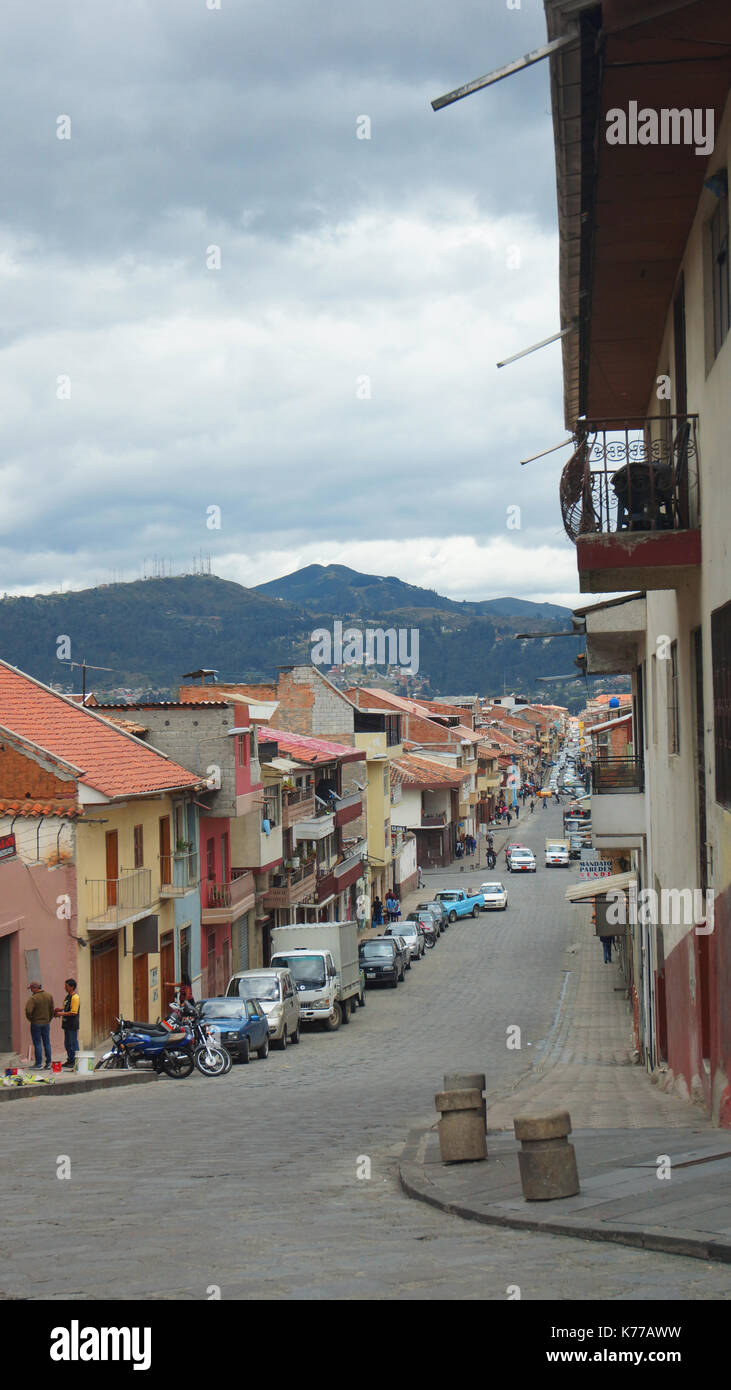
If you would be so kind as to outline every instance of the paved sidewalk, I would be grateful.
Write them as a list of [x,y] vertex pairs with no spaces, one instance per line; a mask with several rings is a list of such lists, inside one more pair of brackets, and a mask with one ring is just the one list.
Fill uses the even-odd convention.
[[[616,965],[605,965],[585,907],[576,910],[575,938],[565,955],[564,987],[553,1025],[510,1093],[491,1091],[487,1076],[488,1126],[488,1162],[441,1164],[436,1126],[410,1134],[400,1164],[401,1185],[409,1195],[463,1217],[490,1224],[546,1231],[731,1262],[731,1133],[713,1128],[707,1115],[691,1103],[662,1090],[634,1060],[631,1016],[623,981]],[[523,1201],[513,1129],[515,1115],[567,1109],[571,1117],[581,1188],[577,1197],[547,1202]],[[670,1159],[669,1178],[661,1177],[663,1155]],[[479,1070],[476,1060],[466,1059],[465,1070]]]
[[[55,1074],[36,1067],[34,1063],[16,1053],[0,1054],[0,1077],[4,1076],[5,1068],[17,1067],[20,1072],[43,1078],[36,1084],[0,1086],[0,1102],[40,1096],[66,1096],[82,1092],[136,1084],[144,1081],[157,1080],[156,1074],[150,1071],[104,1071],[97,1073],[83,1073],[67,1070]],[[95,1049],[95,1061],[107,1050],[107,1046]]]

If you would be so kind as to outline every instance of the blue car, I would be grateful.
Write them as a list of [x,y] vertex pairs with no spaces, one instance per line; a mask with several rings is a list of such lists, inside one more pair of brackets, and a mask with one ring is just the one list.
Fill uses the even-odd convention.
[[226,997],[216,997],[201,1001],[200,1006],[201,1017],[205,1024],[217,1030],[222,1044],[235,1060],[245,1063],[249,1062],[251,1052],[255,1051],[260,1059],[267,1058],[269,1051],[269,1027],[266,1015],[257,1000]]

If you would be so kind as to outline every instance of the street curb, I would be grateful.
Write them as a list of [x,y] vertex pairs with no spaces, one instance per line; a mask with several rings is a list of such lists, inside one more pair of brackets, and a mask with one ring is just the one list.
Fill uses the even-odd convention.
[[4,1102],[41,1096],[61,1096],[148,1082],[160,1079],[155,1072],[146,1072],[112,1073],[76,1081],[65,1081],[59,1084],[43,1084],[23,1086],[4,1087],[0,1088],[0,1101]]
[[423,1155],[430,1129],[411,1131],[407,1137],[399,1163],[399,1182],[406,1195],[452,1215],[483,1224],[628,1246],[664,1253],[729,1264],[731,1260],[731,1242],[701,1234],[674,1236],[663,1229],[596,1225],[579,1217],[556,1220],[506,1213],[497,1206],[479,1210],[439,1196],[438,1191],[424,1174]]

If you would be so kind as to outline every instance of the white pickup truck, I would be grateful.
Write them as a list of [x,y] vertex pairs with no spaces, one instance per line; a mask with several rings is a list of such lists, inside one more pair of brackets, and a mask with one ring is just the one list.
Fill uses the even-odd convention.
[[270,966],[289,969],[297,989],[301,1022],[322,1022],[328,1031],[336,1031],[342,1024],[347,1024],[355,1007],[365,1004],[365,990],[359,963],[357,923],[353,921],[287,925],[275,928],[271,932],[272,954]]
[[548,837],[545,842],[545,867],[560,866],[564,867],[569,866],[570,860],[568,839],[552,837]]

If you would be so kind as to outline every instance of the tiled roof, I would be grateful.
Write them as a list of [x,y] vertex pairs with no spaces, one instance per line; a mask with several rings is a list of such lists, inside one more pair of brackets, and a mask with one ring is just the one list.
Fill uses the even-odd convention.
[[110,799],[199,786],[201,779],[87,708],[83,708],[5,662],[0,661],[0,723],[10,730],[78,768],[80,780]]
[[263,724],[259,726],[259,739],[275,741],[291,758],[312,765],[326,764],[335,761],[363,761],[365,755],[363,750],[317,738],[272,728],[268,725]]
[[72,818],[82,814],[84,809],[73,800],[50,800],[34,801],[29,799],[17,800],[0,799],[0,814],[28,818],[40,816],[52,816]]
[[391,760],[394,780],[417,786],[441,785],[447,787],[458,787],[470,774],[451,768],[444,764],[410,754]]

